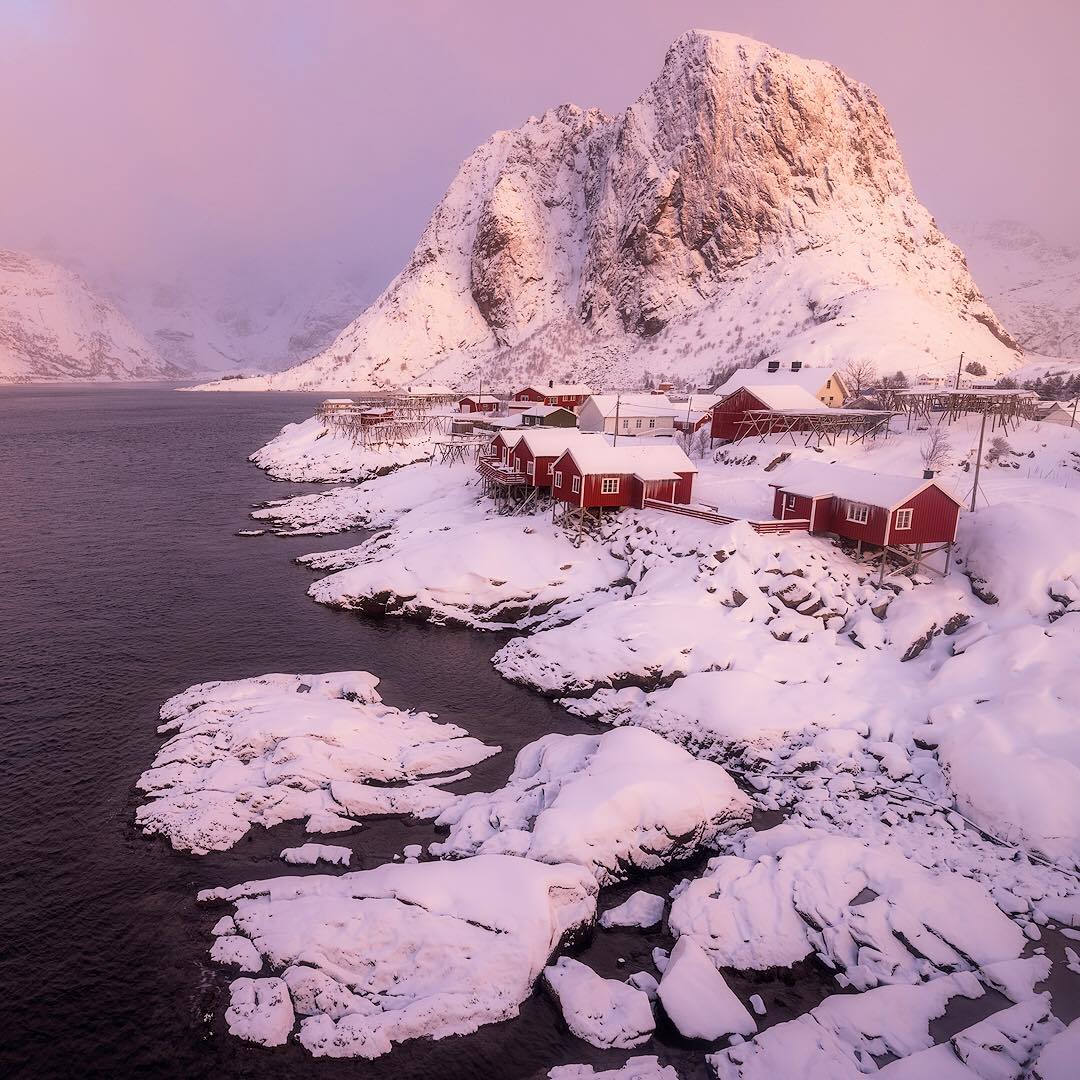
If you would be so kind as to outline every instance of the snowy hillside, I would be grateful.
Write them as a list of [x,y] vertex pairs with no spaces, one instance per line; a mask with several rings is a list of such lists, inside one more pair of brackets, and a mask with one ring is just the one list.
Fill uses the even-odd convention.
[[466,160],[432,217],[409,262],[384,293],[321,354],[263,384],[272,389],[362,388],[400,384],[427,375],[451,382],[478,368],[498,384],[544,375],[608,384],[637,383],[646,371],[700,379],[720,365],[776,355],[824,365],[870,354],[884,370],[951,371],[961,350],[998,374],[1018,365],[1020,353],[971,280],[962,253],[944,237],[914,194],[888,120],[873,93],[824,62],[804,60],[743,37],[692,30],[672,44],[660,75],[624,113],[615,117],[568,104],[510,131],[497,133]]
[[91,290],[80,277],[55,264],[12,251],[0,250],[0,382],[82,381],[180,379],[188,374],[182,367],[165,359],[113,305]]
[[1025,350],[1049,357],[1080,358],[1080,248],[1054,244],[1027,225],[1011,221],[998,221],[985,224],[958,226],[948,231],[965,250],[971,272],[993,305],[1004,324]]
[[305,360],[328,346],[370,295],[357,281],[343,280],[323,283],[309,282],[254,296],[234,282],[215,285],[204,282],[128,280],[114,274],[103,286],[103,290],[169,361],[194,371],[210,372],[240,370],[275,371]]

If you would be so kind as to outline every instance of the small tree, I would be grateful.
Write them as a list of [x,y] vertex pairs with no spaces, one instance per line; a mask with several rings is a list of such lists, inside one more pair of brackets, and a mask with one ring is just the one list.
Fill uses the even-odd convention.
[[987,454],[987,461],[992,464],[997,462],[1003,455],[1013,453],[1012,447],[1004,437],[1000,436],[995,436],[992,441],[990,449]]
[[909,381],[907,376],[902,370],[898,370],[894,375],[881,377],[880,386],[884,389],[905,389],[909,387]]
[[948,436],[945,431],[940,428],[931,429],[921,447],[921,454],[925,469],[936,472],[947,464],[952,450]]
[[876,381],[876,368],[872,361],[862,358],[853,357],[842,366],[840,373],[850,396],[858,397]]
[[981,362],[972,360],[964,368],[965,372],[977,377],[983,377],[987,375],[987,368]]

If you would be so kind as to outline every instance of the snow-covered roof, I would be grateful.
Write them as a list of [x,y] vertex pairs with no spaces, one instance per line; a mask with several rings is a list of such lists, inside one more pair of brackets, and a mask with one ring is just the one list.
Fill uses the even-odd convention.
[[495,437],[500,437],[505,445],[511,448],[517,445],[517,443],[524,435],[524,429],[518,428],[510,430],[502,430],[496,433]]
[[600,442],[607,445],[602,435],[595,433],[585,433],[573,428],[564,428],[530,427],[522,430],[521,440],[534,456],[549,456],[561,454],[566,449],[582,445],[583,441],[592,442]]
[[486,394],[478,395],[464,394],[457,400],[464,401],[472,401],[478,403],[498,403],[500,399],[494,396]]
[[921,477],[900,476],[821,462],[802,462],[783,466],[778,471],[777,478],[770,485],[796,494],[813,497],[836,496],[847,500],[890,509],[906,501],[915,494],[930,486],[936,486],[957,503],[961,502],[948,484],[937,479],[927,480]]
[[581,472],[588,474],[616,474],[635,475],[644,480],[675,479],[677,473],[698,472],[696,468],[681,448],[669,443],[642,445],[612,445],[602,438],[593,440],[583,435],[582,439],[589,440],[576,442],[566,449]]
[[565,406],[552,406],[537,404],[523,411],[523,415],[539,417],[545,417],[557,412],[565,412],[573,415],[573,411]]
[[353,398],[328,398],[323,400],[323,404],[347,404],[352,405],[356,404]]
[[621,416],[639,416],[678,415],[685,408],[669,400],[668,396],[657,394],[625,394],[619,395],[592,395],[589,399],[605,418],[615,415],[617,408]]
[[828,368],[810,367],[803,366],[795,372],[788,367],[782,367],[773,373],[768,370],[768,361],[763,361],[759,366],[738,369],[720,386],[716,388],[716,392],[723,397],[742,387],[751,385],[782,384],[801,387],[809,393],[816,394],[830,378],[837,378],[836,372]]
[[532,390],[546,396],[590,396],[594,392],[587,384],[554,383],[550,385],[530,384],[522,388],[522,392],[526,390]]
[[758,399],[770,410],[803,410],[819,412],[825,408],[815,395],[801,386],[787,383],[762,384],[756,383],[749,383],[741,387]]

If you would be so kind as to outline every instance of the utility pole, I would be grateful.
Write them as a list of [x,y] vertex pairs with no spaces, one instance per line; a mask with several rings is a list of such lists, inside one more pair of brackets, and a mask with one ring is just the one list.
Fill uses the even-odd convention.
[[621,394],[617,394],[617,398],[615,414],[615,430],[613,442],[613,447],[617,442],[619,431],[619,421],[621,398]]
[[976,501],[983,448],[986,418],[985,410],[982,414],[980,433],[971,500],[970,511],[974,512],[976,508]]
[[961,376],[961,371],[963,362],[964,352],[961,352],[957,372],[955,385],[955,389],[959,389],[960,378]]
[[1078,404],[1080,404],[1080,395],[1074,401],[1072,417],[1070,427],[1075,427],[1076,423],[1077,409]]

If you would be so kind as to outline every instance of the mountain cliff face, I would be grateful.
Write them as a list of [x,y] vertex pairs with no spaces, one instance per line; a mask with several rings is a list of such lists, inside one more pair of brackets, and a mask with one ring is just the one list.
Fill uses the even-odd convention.
[[81,278],[57,265],[16,252],[0,250],[0,382],[86,381],[183,379],[187,372],[163,359],[118,310],[90,289]]
[[884,370],[951,371],[961,350],[999,373],[1017,365],[1020,353],[971,280],[962,253],[944,237],[915,197],[887,118],[872,92],[827,63],[804,60],[743,37],[692,30],[672,44],[658,79],[619,117],[565,105],[493,137],[467,159],[434,213],[408,264],[382,295],[322,353],[267,382],[276,388],[359,388],[399,384],[428,376],[449,382],[479,370],[496,385],[545,374],[622,385],[659,372],[699,379],[718,366],[776,355],[825,364],[870,355]]

